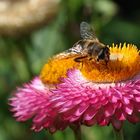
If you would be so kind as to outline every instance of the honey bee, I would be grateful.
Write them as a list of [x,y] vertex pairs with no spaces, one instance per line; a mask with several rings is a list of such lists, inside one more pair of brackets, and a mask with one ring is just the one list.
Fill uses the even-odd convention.
[[77,42],[73,45],[73,47],[62,53],[61,53],[55,57],[62,58],[67,58],[75,56],[74,57],[74,61],[77,62],[82,62],[86,59],[91,60],[93,59],[97,61],[104,60],[106,64],[108,63],[110,54],[109,48],[107,46],[100,42],[99,41],[95,34],[95,33],[91,26],[86,22],[81,22],[80,27],[80,34],[82,39]]
[[88,58],[90,60],[95,59],[97,61],[104,60],[106,63],[107,64],[109,60],[110,52],[108,47],[102,43],[100,42],[99,41],[95,34],[95,33],[91,26],[86,22],[81,22],[80,27],[80,34],[82,39],[78,41],[78,42],[74,44],[72,48],[71,48],[66,52],[69,52],[79,54],[74,60],[74,61],[79,62],[85,61],[83,60],[86,58]]

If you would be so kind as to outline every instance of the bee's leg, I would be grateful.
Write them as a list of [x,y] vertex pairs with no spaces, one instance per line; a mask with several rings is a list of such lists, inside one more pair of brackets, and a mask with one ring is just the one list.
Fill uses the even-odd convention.
[[84,58],[88,57],[86,56],[80,56],[82,57],[78,57],[73,60],[76,62],[82,62]]
[[87,57],[88,56],[80,56],[82,57],[78,57],[73,60],[76,62],[81,62],[82,66],[81,67],[82,70],[83,66],[83,59]]
[[92,58],[91,56],[88,60],[90,61],[94,59]]
[[101,59],[97,58],[97,62],[101,61],[99,60]]
[[107,67],[108,61],[105,60],[105,63]]
[[108,65],[108,61],[107,60],[103,61],[105,62],[105,65],[107,69],[109,68]]

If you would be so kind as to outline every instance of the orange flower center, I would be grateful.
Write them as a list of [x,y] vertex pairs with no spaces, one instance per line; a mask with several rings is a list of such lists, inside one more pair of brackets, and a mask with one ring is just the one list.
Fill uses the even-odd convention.
[[110,60],[107,65],[106,65],[104,61],[97,62],[96,60],[92,60],[86,59],[82,62],[75,62],[74,59],[78,56],[72,54],[67,56],[59,55],[50,60],[43,68],[41,72],[40,77],[43,82],[43,83],[47,83],[51,84],[58,83],[60,79],[60,77],[65,77],[68,69],[75,68],[75,69],[79,69],[86,78],[91,81],[96,82],[102,82],[104,83],[109,82],[109,83],[122,81],[127,80],[132,78],[140,72],[140,57],[139,52],[136,46],[129,44],[123,44],[123,46],[120,44],[119,46],[113,44],[110,48]]

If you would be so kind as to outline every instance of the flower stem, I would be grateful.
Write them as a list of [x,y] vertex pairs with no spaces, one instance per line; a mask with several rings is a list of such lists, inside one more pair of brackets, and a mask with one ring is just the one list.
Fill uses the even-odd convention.
[[76,140],[82,140],[81,131],[81,129],[80,125],[71,125],[70,127],[73,131],[75,139]]
[[119,130],[119,131],[114,129],[114,139],[117,140],[124,140],[123,131],[123,129]]

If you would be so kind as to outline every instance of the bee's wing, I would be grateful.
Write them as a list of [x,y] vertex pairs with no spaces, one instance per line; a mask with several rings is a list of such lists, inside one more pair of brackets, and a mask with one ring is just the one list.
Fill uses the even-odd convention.
[[95,32],[91,26],[86,22],[81,22],[80,27],[80,33],[82,38],[85,39],[93,39],[98,40],[98,39],[95,34]]

